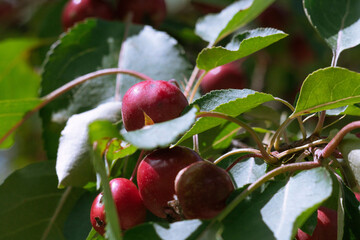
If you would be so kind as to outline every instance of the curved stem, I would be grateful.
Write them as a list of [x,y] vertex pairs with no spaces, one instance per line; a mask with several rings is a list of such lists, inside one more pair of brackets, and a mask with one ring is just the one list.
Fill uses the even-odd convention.
[[260,151],[256,149],[250,148],[240,148],[242,149],[237,149],[230,151],[216,159],[214,162],[216,164],[220,163],[223,160],[232,155],[243,153],[252,153],[252,155],[255,155],[262,158],[264,156],[262,156]]
[[187,84],[186,85],[184,92],[185,97],[189,97],[188,96],[195,81],[198,73],[199,71],[199,69],[196,65],[193,71]]
[[313,135],[317,135],[316,136],[320,135],[321,132],[323,128],[323,126],[325,119],[326,115],[326,111],[322,111],[319,118],[317,125],[313,133]]
[[270,141],[270,143],[267,148],[267,152],[270,153],[272,148],[273,147],[275,142],[277,138],[287,126],[293,119],[291,118],[289,118],[285,120],[280,126],[272,137]]
[[287,155],[303,150],[308,148],[311,147],[317,146],[322,144],[326,144],[328,141],[324,139],[319,139],[321,140],[317,140],[311,143],[306,144],[302,146],[301,146],[286,150],[276,155],[279,160]]
[[106,69],[96,71],[82,76],[77,78],[55,90],[42,98],[43,101],[41,102],[31,110],[25,114],[23,118],[18,122],[6,133],[2,136],[0,140],[1,145],[5,140],[8,137],[28,119],[35,113],[43,107],[45,106],[56,98],[75,87],[76,86],[81,84],[89,80],[102,76],[112,74],[120,74],[118,73],[127,74],[136,77],[143,80],[152,80],[152,78],[138,72],[129,70],[123,70],[116,68],[112,68]]
[[333,138],[326,146],[322,151],[321,149],[321,153],[320,157],[326,158],[330,156],[335,150],[346,134],[355,129],[360,128],[360,121],[357,121],[350,123],[343,127]]
[[208,72],[207,71],[202,74],[201,75],[197,82],[196,83],[192,91],[189,99],[189,103],[191,103],[195,97],[196,93],[199,88],[202,81],[204,77]]
[[145,150],[141,150],[141,151],[136,164],[134,169],[133,170],[132,174],[129,180],[132,181],[133,181],[137,171],[138,167],[140,163],[143,158],[143,157],[145,154]]
[[268,153],[264,147],[261,141],[253,129],[243,122],[233,117],[231,117],[222,113],[212,112],[200,112],[197,114],[197,118],[204,117],[212,117],[221,118],[235,123],[242,127],[250,134],[257,144],[261,153],[266,161],[267,162],[271,164],[277,163],[277,159],[273,156]]
[[243,200],[255,190],[261,186],[263,184],[272,178],[280,174],[291,171],[303,170],[315,168],[321,166],[321,164],[317,162],[303,162],[301,163],[295,163],[281,166],[269,172],[263,176],[253,183],[239,195],[232,201],[230,203],[213,221],[221,221]]
[[[306,131],[304,126],[302,120],[301,116],[297,117],[297,119],[299,124],[300,130],[302,134],[304,141],[306,138]],[[295,108],[288,102],[280,98],[276,97],[274,97],[275,100],[280,102],[287,106],[293,113],[295,110]]]

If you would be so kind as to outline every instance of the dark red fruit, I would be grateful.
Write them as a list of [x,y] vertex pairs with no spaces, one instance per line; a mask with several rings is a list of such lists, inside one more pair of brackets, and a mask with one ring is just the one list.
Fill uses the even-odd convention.
[[289,14],[286,10],[286,9],[279,5],[274,4],[270,6],[269,6],[265,11],[261,13],[257,19],[258,20],[261,27],[269,27],[277,29],[284,30],[291,26],[291,18]]
[[172,208],[168,206],[168,202],[174,200],[174,196],[175,192],[174,187],[174,181],[176,176],[180,170],[195,162],[202,161],[201,157],[194,151],[188,148],[178,146],[170,149],[160,149],[153,152],[146,156],[140,163],[137,173],[137,180],[140,194],[146,207],[154,214],[159,217],[164,218],[177,219],[178,217]]
[[183,215],[188,219],[193,219],[197,218],[202,219],[209,219],[218,215],[226,206],[226,201],[230,194],[235,190],[231,179],[228,173],[223,169],[210,162],[203,161],[203,162],[194,163],[180,171],[176,177],[175,184],[175,190]]
[[[134,183],[127,179],[123,178],[117,178],[110,181],[110,186],[113,198],[116,206],[119,219],[121,227],[121,229],[126,230],[144,222],[146,215],[146,209],[141,199],[137,188]],[[91,223],[93,227],[99,234],[103,235],[105,232],[105,214],[104,205],[102,201],[103,194],[100,193],[93,202],[90,213],[90,217]]]
[[145,124],[145,120],[144,113],[151,118],[154,123],[162,122],[179,117],[183,110],[189,104],[186,98],[178,87],[166,81],[158,80],[159,81],[147,80],[138,83],[131,87],[124,95],[122,105],[122,118],[126,130],[130,131],[142,128]]
[[140,24],[148,24],[158,26],[162,23],[166,16],[166,5],[164,0],[118,0],[117,8],[118,10],[118,14],[121,19],[125,18],[127,14],[132,13],[132,22]]
[[231,62],[233,63],[226,64],[215,68],[209,71],[205,76],[200,84],[201,90],[203,94],[207,93],[213,90],[226,89],[232,88],[235,89],[241,89],[245,87],[246,83],[246,78],[245,73],[241,70],[236,62]]
[[311,237],[310,235],[309,235],[305,233],[301,230],[299,229],[297,234],[296,237],[297,240],[336,240],[337,238],[337,211],[322,206],[318,208],[317,213],[318,214],[317,219],[317,224]]
[[114,17],[114,13],[111,7],[108,3],[101,0],[70,0],[65,6],[62,15],[62,23],[65,30],[72,26],[76,23],[91,17],[104,19],[108,20],[112,20]]
[[306,64],[312,62],[315,58],[315,53],[307,39],[303,36],[298,34],[293,37],[292,36],[289,40],[289,51],[291,56],[293,60],[296,64]]

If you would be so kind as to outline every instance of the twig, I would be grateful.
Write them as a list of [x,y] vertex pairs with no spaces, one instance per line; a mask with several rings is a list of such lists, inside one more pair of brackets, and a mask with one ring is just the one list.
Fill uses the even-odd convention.
[[230,151],[216,159],[214,162],[216,164],[220,163],[223,160],[232,155],[243,153],[251,153],[252,155],[256,155],[262,158],[263,158],[260,151],[256,149],[250,148],[240,148],[242,149],[237,149]]

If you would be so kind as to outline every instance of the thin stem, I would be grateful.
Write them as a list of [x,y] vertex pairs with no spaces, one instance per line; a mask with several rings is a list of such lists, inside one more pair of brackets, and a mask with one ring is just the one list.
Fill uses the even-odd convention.
[[222,113],[210,112],[201,112],[197,114],[197,118],[204,117],[212,117],[221,118],[235,123],[242,127],[250,134],[257,144],[261,153],[266,161],[271,164],[277,163],[277,159],[269,154],[264,147],[261,141],[253,129],[243,122],[233,117],[231,117]]
[[[128,13],[125,18],[125,25],[124,34],[120,48],[118,60],[118,67],[120,70],[121,66],[122,55],[124,43],[126,40],[128,36],[130,25],[131,27],[132,17],[132,13]],[[122,76],[121,74],[117,74],[116,79],[115,94],[115,98],[114,96],[115,101],[120,101],[121,99],[121,95],[120,90],[122,81]]]
[[[299,124],[300,130],[302,134],[304,141],[306,138],[306,131],[304,126],[302,120],[301,116],[297,117],[297,119]],[[275,97],[274,99],[277,101],[278,101],[284,104],[285,105],[293,112],[295,111],[295,108],[288,102],[280,98]]]
[[131,176],[129,180],[132,181],[133,181],[134,178],[136,174],[138,167],[140,163],[143,158],[143,157],[145,154],[145,150],[141,150],[140,154],[137,161],[135,168],[134,168]]
[[207,73],[207,71],[202,74],[201,75],[197,82],[196,83],[192,91],[189,99],[189,103],[191,103],[195,97],[196,93],[199,88],[202,81],[204,77]]
[[323,128],[323,126],[325,119],[326,115],[326,111],[322,111],[320,114],[320,116],[316,127],[313,133],[313,135],[317,135],[316,136],[320,135],[321,132]]
[[199,153],[199,145],[198,134],[195,134],[193,137],[193,150],[198,153]]
[[226,171],[229,172],[236,164],[245,159],[253,157],[257,157],[262,158],[262,155],[260,154],[248,154],[244,155],[235,160],[230,166],[226,168]]
[[289,118],[285,120],[280,126],[272,137],[270,141],[270,143],[267,148],[267,152],[270,153],[272,148],[273,147],[275,142],[277,138],[287,126],[293,119],[291,118]]
[[230,151],[216,159],[214,162],[214,164],[218,164],[219,163],[223,160],[232,155],[243,153],[252,153],[250,154],[258,156],[262,158],[261,152],[259,150],[251,148],[240,148],[242,149],[237,149]]
[[232,201],[230,203],[213,221],[222,221],[228,214],[232,212],[235,207],[243,200],[249,195],[263,184],[274,177],[283,173],[291,171],[303,170],[315,168],[321,166],[321,164],[317,162],[304,162],[300,163],[295,163],[281,166],[269,172],[253,183],[239,195]]
[[343,127],[335,136],[326,146],[322,151],[321,149],[321,153],[320,157],[326,158],[330,156],[335,150],[346,134],[355,129],[360,128],[360,121],[357,121],[350,123]]
[[345,114],[339,118],[331,123],[329,124],[324,127],[323,126],[323,130],[335,124],[341,120],[346,117],[346,114]]
[[28,119],[40,109],[45,106],[56,98],[70,90],[76,86],[81,84],[89,80],[102,76],[112,74],[120,74],[118,73],[127,74],[136,77],[143,80],[152,80],[151,78],[143,74],[139,73],[135,71],[127,70],[123,70],[116,68],[111,68],[107,69],[104,69],[93,72],[82,76],[77,78],[55,90],[42,98],[43,101],[41,102],[31,110],[25,114],[23,118],[18,122],[6,133],[2,136],[0,140],[1,145],[6,139],[8,137]]
[[300,151],[306,149],[310,147],[318,146],[319,145],[326,144],[328,141],[324,139],[319,139],[321,140],[317,140],[311,143],[306,144],[301,146],[286,150],[276,155],[279,160],[287,155]]

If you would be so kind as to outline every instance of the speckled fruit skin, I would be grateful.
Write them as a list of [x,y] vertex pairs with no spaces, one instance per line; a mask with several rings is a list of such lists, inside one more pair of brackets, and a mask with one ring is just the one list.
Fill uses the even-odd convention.
[[[119,219],[121,227],[121,229],[126,230],[144,222],[146,217],[146,209],[141,199],[137,188],[133,182],[127,179],[123,178],[116,178],[110,181],[110,187],[114,200],[116,206]],[[102,192],[93,201],[90,213],[90,220],[93,227],[99,234],[103,235],[105,232],[105,214],[104,205],[102,201]]]
[[164,0],[118,0],[117,9],[118,16],[120,19],[124,19],[128,13],[132,12],[133,16],[132,17],[132,22],[140,24],[148,24],[158,26],[163,22],[166,16],[166,4]]
[[245,87],[246,83],[246,78],[245,73],[241,70],[237,64],[233,62],[233,63],[226,64],[215,68],[211,70],[206,74],[201,83],[200,86],[202,94],[208,93],[213,90],[227,89],[231,88],[236,89],[241,89]]
[[122,117],[125,129],[128,131],[136,130],[142,128],[145,122],[144,111],[155,123],[159,123],[179,117],[186,106],[188,106],[188,101],[179,88],[173,84],[162,80],[146,80],[138,83],[131,87],[124,95],[122,103]]
[[171,208],[168,207],[168,201],[174,200],[174,181],[177,174],[180,170],[195,162],[203,161],[197,153],[188,148],[178,146],[170,149],[160,149],[153,152],[146,156],[140,163],[137,173],[137,180],[141,197],[146,207],[155,215],[162,218],[176,219],[177,217],[174,213]]
[[103,19],[110,20],[114,19],[114,13],[111,7],[108,3],[101,0],[70,0],[65,6],[62,15],[62,23],[65,30],[69,28],[78,22],[91,17],[99,18]]
[[322,206],[318,208],[317,213],[318,214],[317,219],[317,224],[313,232],[312,236],[311,236],[299,229],[297,234],[296,237],[297,240],[336,240],[337,238],[337,211]]
[[230,194],[235,190],[231,179],[228,173],[223,169],[210,162],[202,161],[204,162],[194,163],[180,171],[176,177],[175,184],[175,190],[183,215],[188,219],[210,219],[218,215],[226,206],[226,201]]

